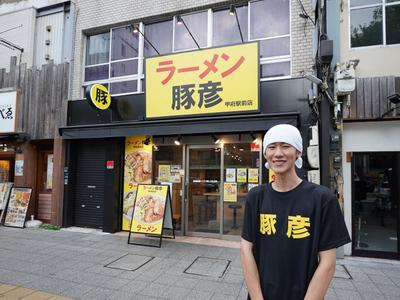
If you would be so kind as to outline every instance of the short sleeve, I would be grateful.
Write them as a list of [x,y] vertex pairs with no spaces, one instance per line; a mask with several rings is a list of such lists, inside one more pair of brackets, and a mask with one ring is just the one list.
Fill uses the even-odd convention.
[[321,223],[318,251],[323,251],[328,250],[339,247],[352,241],[351,240],[345,224],[344,217],[338,202],[336,198],[332,195],[322,208],[321,217]]
[[255,193],[251,191],[246,195],[245,209],[243,223],[242,234],[242,238],[252,243],[254,243],[255,237],[255,212],[254,203],[256,199],[255,197]]

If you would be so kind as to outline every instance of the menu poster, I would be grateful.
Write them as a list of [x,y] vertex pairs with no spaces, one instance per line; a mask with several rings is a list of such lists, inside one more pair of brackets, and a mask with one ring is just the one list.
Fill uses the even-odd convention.
[[224,199],[223,197],[224,202],[237,202],[237,183],[232,183],[224,182]]
[[46,185],[46,189],[52,189],[53,170],[53,159],[54,155],[53,154],[49,154],[47,160],[47,171],[46,178],[47,176]]
[[170,176],[170,182],[175,183],[180,183],[181,181],[181,174],[180,176],[181,165],[171,165]]
[[[4,210],[6,208],[9,197],[13,183],[0,183],[0,210]],[[0,220],[1,222],[1,218]]]
[[251,183],[258,183],[259,181],[259,169],[257,168],[249,168],[248,171],[248,182]]
[[241,182],[243,183],[247,182],[247,169],[245,168],[237,168],[237,182]]
[[170,182],[171,174],[171,166],[169,165],[159,165],[158,170],[158,181],[161,182]]
[[15,160],[15,166],[14,175],[17,176],[23,176],[23,170],[24,164],[24,160]]
[[234,168],[226,168],[226,182],[235,182],[236,178],[236,169]]
[[161,235],[162,233],[164,217],[165,212],[169,213],[171,211],[164,208],[166,208],[168,193],[168,185],[139,185],[138,187],[131,224],[130,232]]
[[23,228],[24,226],[26,215],[30,200],[32,191],[32,188],[13,187],[11,190],[11,193],[7,209],[6,216],[4,224],[6,226],[18,227]]

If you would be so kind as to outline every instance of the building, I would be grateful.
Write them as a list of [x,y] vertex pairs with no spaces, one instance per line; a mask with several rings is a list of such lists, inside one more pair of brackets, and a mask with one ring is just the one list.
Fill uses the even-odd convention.
[[0,182],[11,182],[17,187],[26,187],[33,188],[27,218],[31,215],[45,222],[62,225],[63,178],[57,175],[62,173],[64,153],[62,140],[58,133],[58,127],[65,123],[66,113],[66,100],[69,94],[69,63],[72,51],[72,35],[73,5],[68,1],[9,1],[0,5],[0,145]]
[[[400,148],[398,131],[400,124],[399,104],[400,100],[400,63],[398,59],[400,52],[400,31],[398,25],[400,14],[400,1],[368,1],[346,0],[339,4],[335,1],[328,1],[328,34],[335,39],[335,57],[334,62],[338,63],[335,86],[339,101],[343,103],[343,119],[342,154],[344,208],[346,223],[352,230],[352,245],[345,246],[345,253],[360,256],[392,258],[400,258],[399,229],[400,211],[399,207],[400,193],[399,186],[400,164]],[[354,86],[346,91],[346,87]]]
[[[320,66],[316,61],[318,39],[323,21],[317,18],[324,9],[318,1],[267,0],[263,1],[136,1],[128,4],[124,1],[109,1],[99,7],[96,1],[83,1],[78,3],[73,71],[72,95],[68,105],[68,125],[59,129],[67,144],[67,154],[65,171],[64,226],[81,226],[100,228],[108,232],[129,230],[136,185],[140,183],[158,183],[167,182],[171,183],[173,223],[180,234],[235,238],[239,236],[244,207],[244,198],[249,189],[268,180],[261,149],[262,137],[266,130],[278,123],[291,123],[301,129],[304,139],[304,149],[310,148],[314,160],[308,158],[304,150],[305,167],[298,171],[303,178],[311,177],[318,182],[321,174],[321,182],[329,186],[329,168],[318,164],[319,156],[323,162],[329,159],[329,117],[329,107],[324,104],[322,122],[317,126],[319,98],[318,86],[302,76]],[[108,89],[112,97],[110,109],[102,110],[92,107],[85,98],[85,92],[91,95],[94,84],[101,84]],[[319,148],[319,137],[324,146]],[[104,92],[98,91],[98,98]]]

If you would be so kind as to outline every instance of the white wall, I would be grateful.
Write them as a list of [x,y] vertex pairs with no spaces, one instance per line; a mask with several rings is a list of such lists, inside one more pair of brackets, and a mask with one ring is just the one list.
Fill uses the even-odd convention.
[[[24,51],[22,55],[22,63],[27,63],[30,67],[33,63],[34,35],[36,16],[36,10],[33,8],[29,8],[17,11],[0,15],[0,32],[4,31],[17,26],[22,25],[22,27],[3,33],[0,36],[18,46],[24,48]],[[0,45],[0,68],[5,68],[9,71],[10,56],[16,56],[19,58],[20,52],[17,50],[12,50]]]
[[[350,234],[351,234],[351,217],[352,213],[351,208],[352,195],[351,184],[352,177],[351,170],[351,162],[346,162],[346,152],[381,152],[400,151],[400,120],[398,121],[386,121],[370,122],[344,123],[343,128],[342,154],[343,168],[343,175],[344,187],[343,191],[344,195],[344,213],[346,224]],[[351,255],[351,244],[347,244],[344,249],[346,255]]]
[[[396,76],[400,76],[400,45],[378,46],[363,47],[351,49],[349,41],[349,0],[343,0],[343,5],[341,13],[340,28],[340,62],[346,62],[355,59],[360,59],[359,65],[356,68],[356,77],[362,77],[387,76],[393,75]],[[338,6],[341,1],[336,1]]]

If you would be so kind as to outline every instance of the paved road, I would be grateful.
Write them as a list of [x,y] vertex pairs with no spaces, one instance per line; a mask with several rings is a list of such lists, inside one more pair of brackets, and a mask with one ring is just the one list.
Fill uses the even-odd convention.
[[[0,227],[0,299],[53,299],[57,296],[78,299],[202,299],[246,299],[247,293],[240,266],[239,251],[234,243],[219,243],[230,247],[213,246],[211,242],[206,245],[164,240],[161,249],[127,244],[127,236],[123,234],[80,233],[65,230],[53,231],[38,229],[23,229]],[[337,270],[326,299],[396,299],[400,299],[400,265],[398,261],[346,258],[338,261]],[[27,293],[18,297],[19,289]]]

